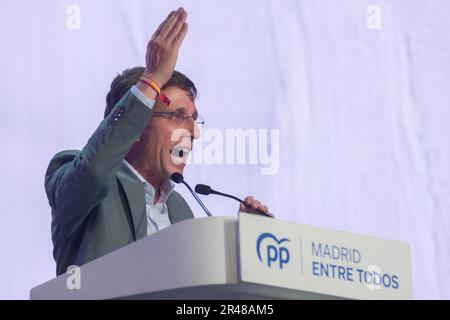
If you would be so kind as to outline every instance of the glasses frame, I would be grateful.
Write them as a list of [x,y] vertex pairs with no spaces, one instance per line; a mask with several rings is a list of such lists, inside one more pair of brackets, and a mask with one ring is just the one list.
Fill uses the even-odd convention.
[[194,116],[189,116],[182,112],[176,111],[172,111],[174,112],[153,112],[152,116],[163,117],[173,117],[177,125],[181,125],[185,123],[186,120],[191,119],[192,119],[197,126],[202,127],[205,125],[205,120],[201,115],[197,115],[194,119]]

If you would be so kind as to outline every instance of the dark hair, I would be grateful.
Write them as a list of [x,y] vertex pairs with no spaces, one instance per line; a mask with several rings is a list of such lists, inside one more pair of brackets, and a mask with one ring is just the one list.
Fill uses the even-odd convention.
[[[142,67],[133,67],[135,68],[126,69],[113,80],[111,84],[110,89],[106,97],[106,102],[107,104],[105,109],[104,116],[106,118],[114,107],[133,85],[137,84],[140,78],[146,69]],[[173,86],[185,91],[194,102],[197,96],[197,90],[194,84],[190,79],[180,72],[174,71],[170,79],[162,88],[162,89]]]

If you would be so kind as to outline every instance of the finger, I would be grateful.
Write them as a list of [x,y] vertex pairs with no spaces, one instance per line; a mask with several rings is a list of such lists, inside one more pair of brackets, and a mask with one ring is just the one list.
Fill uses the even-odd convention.
[[244,199],[244,203],[248,206],[250,206],[252,203],[254,199],[252,196],[249,196]]
[[173,16],[169,18],[169,19],[165,24],[162,29],[158,37],[162,39],[165,39],[172,29],[179,18],[181,13],[185,10],[177,10]]
[[267,215],[268,216],[272,218],[274,218],[274,215],[272,213],[268,212],[266,213]]
[[265,206],[263,206],[263,208],[258,209],[258,213],[261,215],[266,216],[273,218],[274,218],[274,215],[267,210],[269,209]]
[[172,43],[176,38],[181,31],[187,18],[187,13],[188,12],[184,11],[180,13],[180,14],[177,21],[176,20],[175,24],[172,29],[167,36],[166,39],[169,42],[167,43]]
[[156,39],[160,33],[162,29],[167,22],[175,13],[175,11],[171,11],[171,12],[166,18],[158,27],[156,31],[154,33],[152,37],[152,39]]
[[179,48],[185,37],[187,33],[188,29],[188,24],[186,23],[184,23],[182,29],[179,33],[177,37],[175,39],[173,43],[175,46]]
[[178,11],[176,11],[168,17],[166,21],[162,23],[161,28],[158,33],[157,37],[155,37],[156,40],[156,38],[160,39],[164,39],[167,33],[171,28],[177,19],[178,17]]
[[256,210],[257,209],[259,208],[260,204],[260,202],[258,201],[253,201],[251,205],[251,208]]

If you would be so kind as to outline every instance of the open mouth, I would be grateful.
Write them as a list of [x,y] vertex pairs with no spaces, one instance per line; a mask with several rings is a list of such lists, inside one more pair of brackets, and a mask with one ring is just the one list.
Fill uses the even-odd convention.
[[175,165],[186,164],[187,156],[188,158],[190,151],[191,153],[191,149],[183,146],[175,146],[170,152],[172,161]]

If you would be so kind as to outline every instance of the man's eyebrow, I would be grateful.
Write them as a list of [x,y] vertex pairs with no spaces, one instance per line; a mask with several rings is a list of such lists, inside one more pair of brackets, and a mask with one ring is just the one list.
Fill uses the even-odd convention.
[[[182,112],[186,114],[187,116],[188,112],[187,114],[187,108],[185,107],[180,107],[175,110],[178,112]],[[198,117],[198,113],[197,109],[196,109],[192,116],[194,119],[195,121]]]
[[185,107],[179,107],[174,111],[178,112],[182,112],[186,114],[187,114],[187,108]]

